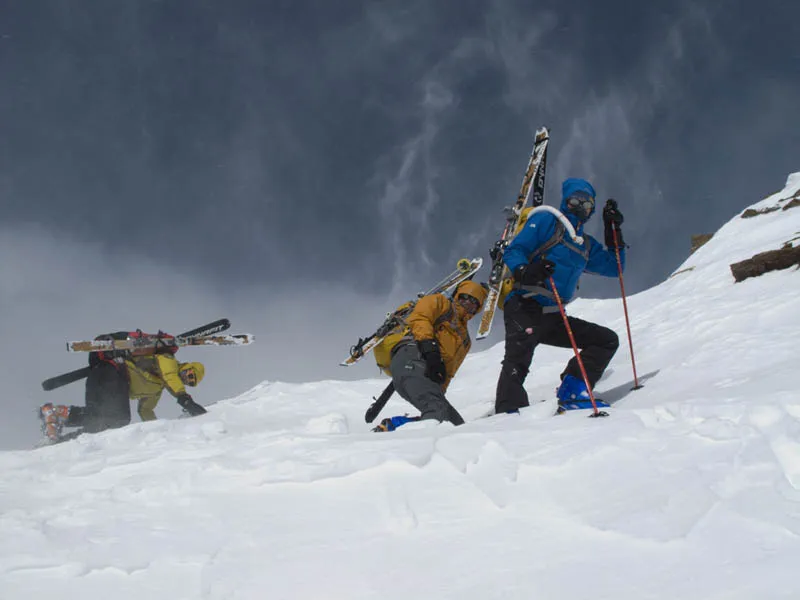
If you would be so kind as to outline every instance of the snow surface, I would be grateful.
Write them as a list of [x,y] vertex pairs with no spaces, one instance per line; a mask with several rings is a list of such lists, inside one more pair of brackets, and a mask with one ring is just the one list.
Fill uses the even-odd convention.
[[[492,405],[502,345],[468,356],[448,395],[469,422],[461,427],[416,422],[388,435],[370,433],[362,414],[387,381],[293,383],[265,382],[235,399],[216,403],[203,418],[142,423],[38,450],[0,453],[0,600],[54,597],[61,599],[435,599],[800,599],[800,492],[800,394],[797,390],[798,340],[800,336],[800,274],[793,268],[735,284],[728,264],[800,238],[800,207],[743,220],[737,215],[663,284],[629,299],[638,372],[646,387],[630,393],[632,374],[620,300],[578,300],[570,312],[609,325],[621,334],[622,347],[598,388],[599,396],[616,401],[608,419],[588,419],[584,410],[552,418],[553,400],[537,403],[520,414],[479,419]],[[542,347],[527,384],[532,400],[550,399],[569,351]],[[800,188],[800,173],[791,176],[785,189],[753,207],[784,205]],[[401,414],[412,409],[394,398],[382,415]]]

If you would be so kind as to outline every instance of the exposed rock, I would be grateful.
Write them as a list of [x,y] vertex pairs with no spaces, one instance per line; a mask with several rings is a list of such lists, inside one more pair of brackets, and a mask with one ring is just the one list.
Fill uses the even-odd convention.
[[776,211],[780,210],[782,208],[779,206],[774,206],[757,210],[750,208],[747,209],[742,213],[741,218],[751,218],[759,215],[766,214]]
[[[800,189],[790,198],[786,198],[779,200],[777,205],[756,210],[751,208],[746,209],[741,215],[741,218],[751,218],[762,214],[766,214],[780,210],[787,210],[795,207],[800,206]],[[790,200],[787,204],[781,207],[780,203],[788,201],[786,200]]]
[[694,253],[695,251],[710,240],[713,236],[713,234],[700,234],[696,235],[691,235],[691,245],[690,254]]
[[795,207],[800,206],[800,193],[797,195],[786,205],[783,208],[784,211]]
[[731,270],[736,282],[740,282],[747,278],[759,276],[770,271],[786,269],[796,265],[800,267],[800,246],[793,247],[788,241],[781,249],[764,252],[754,255],[752,258],[730,265]]

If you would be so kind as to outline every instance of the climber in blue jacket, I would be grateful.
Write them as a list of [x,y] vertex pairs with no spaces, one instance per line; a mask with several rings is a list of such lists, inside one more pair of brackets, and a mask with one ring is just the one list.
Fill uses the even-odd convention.
[[[625,247],[619,227],[624,219],[614,200],[609,200],[603,211],[606,247],[582,230],[594,212],[596,192],[591,184],[584,179],[570,178],[563,181],[560,211],[583,240],[579,243],[573,240],[567,228],[553,212],[535,211],[504,252],[503,260],[513,275],[514,285],[506,298],[504,307],[505,353],[497,387],[495,409],[497,413],[512,412],[529,405],[527,393],[523,386],[537,345],[541,343],[570,349],[571,343],[550,284],[551,277],[564,304],[571,301],[575,295],[581,275],[585,272],[616,278],[618,271],[612,227],[616,228],[616,239],[622,267],[625,263]],[[619,342],[617,334],[608,328],[573,317],[568,317],[591,387],[598,381],[618,348]],[[560,406],[589,400],[589,393],[574,355],[562,373],[557,395]]]

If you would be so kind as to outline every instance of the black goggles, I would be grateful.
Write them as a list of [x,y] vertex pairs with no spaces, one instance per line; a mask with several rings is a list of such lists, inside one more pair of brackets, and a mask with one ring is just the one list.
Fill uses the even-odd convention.
[[197,376],[194,368],[189,368],[187,369],[181,370],[179,374],[182,381],[185,385],[194,386],[197,384]]
[[590,215],[594,208],[595,204],[595,199],[589,195],[581,194],[576,194],[571,196],[567,200],[567,207],[572,211],[578,211],[585,216]]
[[460,293],[457,298],[458,302],[463,306],[469,311],[473,313],[477,312],[480,308],[481,304],[479,300],[473,296],[469,294],[465,293]]

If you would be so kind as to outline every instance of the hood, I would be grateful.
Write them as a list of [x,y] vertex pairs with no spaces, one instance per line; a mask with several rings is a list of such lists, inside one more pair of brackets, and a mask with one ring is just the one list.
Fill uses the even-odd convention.
[[[458,285],[453,295],[454,300],[459,294],[463,293],[468,294],[479,300],[481,306],[483,306],[488,295],[488,291],[486,287],[480,283],[470,280],[466,280]],[[454,305],[459,313],[463,310],[457,302],[453,302]]]
[[192,369],[194,370],[197,378],[197,385],[201,382],[204,377],[205,370],[203,364],[198,362],[190,362],[186,363],[181,363],[179,367],[179,372],[187,370]]
[[562,184],[562,198],[560,208],[561,212],[569,219],[572,224],[576,226],[589,220],[596,209],[596,200],[595,207],[590,214],[584,221],[580,221],[576,216],[570,213],[567,209],[566,200],[572,195],[577,192],[583,192],[591,196],[596,199],[596,192],[592,185],[587,180],[579,178],[567,178]]

